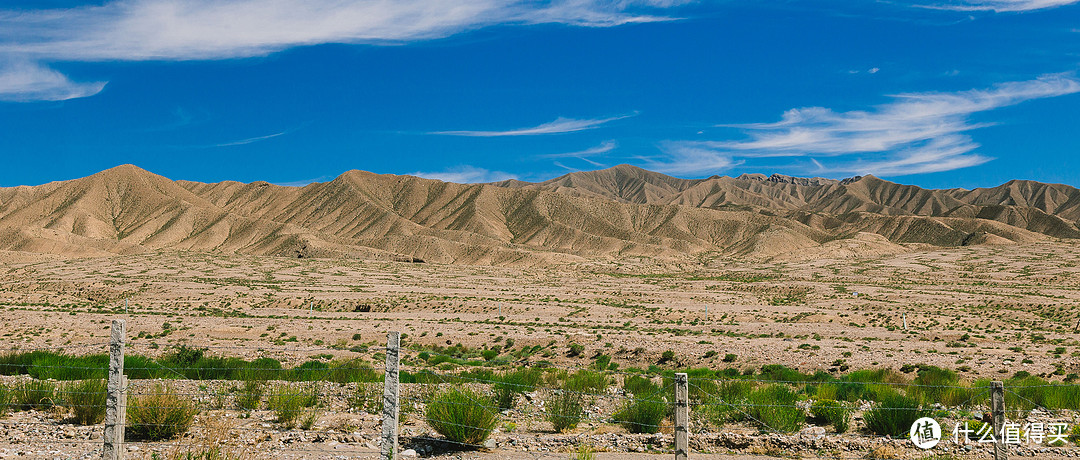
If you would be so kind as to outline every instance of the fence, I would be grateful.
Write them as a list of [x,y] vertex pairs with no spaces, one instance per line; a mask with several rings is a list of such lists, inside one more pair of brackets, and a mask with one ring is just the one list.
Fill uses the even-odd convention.
[[[322,349],[314,347],[207,347],[205,351],[248,355],[243,358],[204,357],[204,349],[177,348],[166,359],[148,360],[153,344],[126,342],[124,321],[113,322],[111,343],[22,351],[24,359],[0,361],[0,374],[29,374],[3,400],[2,409],[38,408],[73,415],[67,420],[25,414],[0,420],[0,452],[58,457],[97,456],[104,458],[232,458],[273,457],[395,458],[401,454],[427,456],[462,449],[494,450],[539,458],[567,458],[568,452],[587,457],[589,451],[673,455],[678,459],[736,454],[742,456],[787,457],[809,454],[829,458],[907,458],[934,455],[959,455],[1003,459],[1009,454],[1078,456],[1080,386],[1049,383],[1035,378],[990,382],[936,384],[922,375],[909,382],[888,371],[855,372],[842,379],[787,374],[733,375],[698,370],[649,372],[619,371],[605,361],[584,367],[515,363],[500,368],[423,347],[401,347],[401,334],[389,332],[386,346]],[[920,425],[917,434],[937,435],[940,444],[924,452],[908,436],[913,423],[927,416],[940,426]],[[293,357],[299,353],[333,353],[333,365],[316,359],[288,369],[272,356]],[[55,353],[105,351],[109,353],[81,359],[55,360]],[[49,378],[72,381],[57,386]],[[16,432],[31,439],[19,442]]]

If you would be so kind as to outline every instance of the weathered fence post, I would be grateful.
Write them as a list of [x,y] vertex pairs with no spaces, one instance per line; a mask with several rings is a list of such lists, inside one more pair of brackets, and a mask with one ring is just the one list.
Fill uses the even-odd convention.
[[387,460],[396,460],[399,455],[397,429],[398,431],[399,403],[399,366],[400,332],[389,332],[387,342],[385,369],[383,403],[383,419],[381,449],[382,457]]
[[675,373],[675,426],[674,430],[675,438],[675,456],[676,460],[687,460],[689,451],[688,440],[689,431],[688,378],[687,373]]
[[991,395],[990,395],[992,422],[992,427],[995,441],[994,450],[994,460],[1007,460],[1007,446],[1004,444],[1003,429],[1005,422],[1004,388],[1002,382],[998,381],[991,382]]
[[124,440],[124,428],[126,407],[124,369],[124,348],[126,332],[126,324],[124,319],[113,321],[111,327],[110,356],[109,363],[104,431],[103,460],[122,460],[124,456],[123,444]]

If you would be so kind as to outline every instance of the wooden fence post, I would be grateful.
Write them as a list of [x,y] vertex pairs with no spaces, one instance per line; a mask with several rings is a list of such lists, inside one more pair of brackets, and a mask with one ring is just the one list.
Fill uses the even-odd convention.
[[386,460],[397,460],[399,453],[398,445],[399,391],[399,370],[400,332],[388,332],[385,368],[383,404],[383,419],[381,447],[382,458]]
[[124,349],[126,330],[125,320],[121,319],[112,321],[111,330],[110,350],[104,430],[103,460],[122,460],[124,456],[124,426],[126,419],[126,408],[124,368]]
[[993,433],[995,437],[994,454],[994,460],[1008,460],[1007,447],[1004,443],[1003,429],[1005,422],[1005,416],[1004,393],[1003,383],[999,381],[995,381],[991,383],[991,396],[990,400],[991,404],[992,424]]
[[675,373],[675,426],[674,430],[675,438],[675,456],[676,460],[687,460],[689,449],[688,443],[689,425],[688,384],[688,377],[686,373]]

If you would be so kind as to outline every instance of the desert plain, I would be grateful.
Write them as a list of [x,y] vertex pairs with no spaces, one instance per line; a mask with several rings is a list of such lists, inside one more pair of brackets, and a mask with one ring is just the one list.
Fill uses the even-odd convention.
[[[404,333],[403,370],[419,369],[416,352],[458,345],[475,351],[496,348],[515,368],[537,363],[566,369],[589,368],[598,355],[607,355],[618,369],[732,368],[751,371],[776,363],[807,373],[824,372],[839,376],[855,370],[931,365],[956,371],[964,381],[1006,378],[1021,370],[1056,383],[1080,371],[1076,305],[1080,300],[1080,244],[1068,240],[1028,244],[915,249],[901,253],[864,257],[841,253],[833,258],[754,260],[718,256],[659,261],[641,257],[535,267],[480,266],[359,259],[313,259],[171,251],[83,259],[5,251],[0,276],[3,336],[10,351],[59,348],[72,353],[103,353],[113,319],[127,320],[128,352],[154,357],[183,346],[205,349],[208,355],[253,359],[271,356],[288,368],[312,360],[344,362],[353,358],[380,368],[378,360],[358,350],[383,346],[389,330]],[[270,436],[254,440],[238,435],[243,450],[274,441],[276,458],[375,456],[378,416],[329,407],[315,427],[289,442]],[[15,439],[9,424],[34,416],[43,441],[48,432],[70,430],[54,415],[22,412],[1,422],[10,437],[0,437],[1,451],[43,457],[92,456],[93,427],[84,429],[83,444],[35,446],[33,440]],[[489,458],[538,455],[502,442],[509,436],[562,437],[528,414],[506,414],[517,426],[515,433],[495,432],[500,446],[485,452],[443,454]],[[405,413],[403,435],[428,436],[421,415]],[[569,437],[619,432],[617,425],[584,423]],[[339,442],[333,433],[367,432],[355,442]],[[567,456],[565,443],[544,449],[553,459]],[[699,447],[702,452],[739,454],[739,450]],[[515,349],[537,349],[528,355],[509,355]],[[204,384],[192,394],[214,395]],[[131,455],[156,452],[149,446]],[[156,448],[167,453],[169,442]]]

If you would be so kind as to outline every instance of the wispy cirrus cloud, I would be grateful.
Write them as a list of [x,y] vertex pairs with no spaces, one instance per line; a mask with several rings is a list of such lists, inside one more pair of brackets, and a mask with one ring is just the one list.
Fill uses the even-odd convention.
[[518,179],[516,175],[506,172],[489,170],[468,165],[463,165],[445,169],[441,171],[425,172],[421,171],[409,173],[409,175],[448,182],[467,184],[495,182],[513,179]]
[[899,175],[945,171],[978,165],[992,159],[974,152],[979,146],[966,132],[990,125],[972,122],[969,116],[1035,99],[1053,97],[1080,92],[1080,79],[1064,75],[1046,75],[1033,80],[1003,83],[990,88],[949,93],[933,92],[894,95],[892,102],[864,111],[837,112],[823,107],[796,108],[784,113],[779,122],[730,125],[721,126],[742,129],[749,138],[743,140],[703,141],[673,141],[660,144],[667,157],[653,162],[669,171],[690,174],[712,173],[726,165],[734,165],[747,160],[783,157],[809,157],[816,166],[814,173],[841,173]]
[[20,59],[0,61],[0,100],[20,102],[25,101],[57,101],[91,96],[100,92],[105,86],[106,82],[76,82],[71,80],[65,75],[34,62]]
[[499,131],[461,130],[432,132],[428,134],[474,137],[526,136],[569,133],[593,129],[610,122],[631,117],[637,114],[598,119],[576,119],[560,117],[553,121],[536,126]]
[[[595,147],[579,151],[539,155],[538,158],[553,159],[557,159],[574,158],[598,167],[605,167],[607,166],[590,158],[606,154],[616,149],[618,145],[616,141],[612,140],[608,140]],[[558,166],[568,169],[572,169],[558,162],[553,162]]]
[[[589,0],[555,0],[540,2],[528,0],[114,0],[103,4],[64,9],[18,10],[0,9],[0,56],[34,62],[81,61],[207,60],[263,56],[293,47],[332,43],[355,44],[394,44],[447,37],[462,32],[495,25],[521,25],[556,23],[584,27],[611,27],[625,24],[670,20],[663,10],[687,2],[658,0],[619,1]],[[8,100],[30,100],[83,97],[96,93],[92,87],[56,81],[67,78],[38,64],[38,71],[9,76],[8,80],[20,79],[21,87],[8,82]],[[43,91],[39,87],[51,85],[59,89]]]
[[680,141],[667,141],[660,144],[661,151],[665,154],[663,158],[641,158],[646,169],[673,175],[707,175],[726,170],[745,162],[741,160],[737,160],[731,155],[694,142]]
[[983,11],[1006,12],[1020,12],[1052,8],[1080,3],[1080,0],[954,0],[936,4],[917,5],[925,8],[940,9],[960,11]]
[[248,138],[243,139],[239,140],[215,144],[214,147],[224,147],[244,145],[250,144],[261,141],[278,137],[284,135],[288,133],[288,131],[283,131],[276,133],[267,135]]

